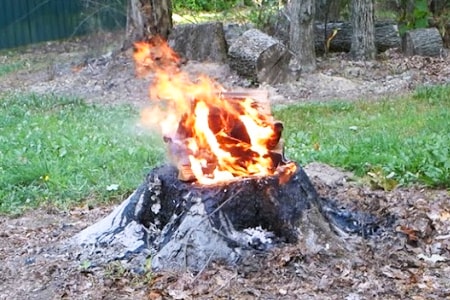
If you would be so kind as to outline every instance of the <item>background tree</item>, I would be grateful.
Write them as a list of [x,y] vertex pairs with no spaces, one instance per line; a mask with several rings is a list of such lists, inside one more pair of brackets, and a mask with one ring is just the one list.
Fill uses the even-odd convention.
[[315,52],[314,29],[315,0],[291,0],[289,9],[291,21],[289,35],[289,44],[292,51],[295,55],[294,69],[300,69],[304,72],[309,72],[316,69],[316,57]]
[[339,21],[340,19],[340,14],[342,6],[345,1],[341,0],[316,0],[315,7],[316,8],[315,21],[325,22],[334,21]]
[[354,60],[371,60],[375,58],[376,53],[374,29],[374,0],[352,0],[351,5],[351,20],[353,29],[351,47],[351,55]]
[[131,47],[132,43],[138,40],[142,40],[153,36],[158,35],[166,39],[168,36],[173,26],[172,21],[172,4],[171,0],[128,0],[126,33],[126,39],[124,44],[124,48]]

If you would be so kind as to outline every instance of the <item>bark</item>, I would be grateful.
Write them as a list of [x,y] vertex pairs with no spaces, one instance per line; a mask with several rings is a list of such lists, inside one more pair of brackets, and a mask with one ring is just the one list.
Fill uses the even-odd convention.
[[436,57],[440,55],[443,48],[443,41],[441,36],[439,32],[436,28],[427,28],[423,29],[419,29],[408,31],[404,34],[402,41],[402,47],[405,54],[409,56],[416,55]]
[[332,21],[339,21],[340,19],[341,4],[342,0],[316,0],[315,3],[316,8],[315,21],[319,21],[323,23],[326,23]]
[[301,71],[308,72],[312,71],[316,69],[316,59],[314,43],[314,22],[315,6],[313,0],[292,0],[290,4],[290,17],[291,21],[289,35],[289,47],[295,55],[293,65],[294,69],[300,69]]
[[376,54],[374,28],[374,0],[352,0],[352,25],[353,29],[351,49],[351,55],[354,60],[373,60]]
[[207,23],[181,25],[173,28],[169,38],[169,44],[171,48],[184,57],[190,60],[203,61],[211,61],[224,63],[227,59],[227,46],[223,28],[223,24],[219,22]]
[[326,254],[332,256],[342,256],[348,254],[345,243],[335,232],[349,232],[367,235],[371,229],[376,230],[379,225],[367,216],[344,213],[330,202],[320,198],[303,169],[299,165],[293,174],[287,178],[280,175],[260,177],[249,177],[211,186],[188,183],[178,180],[178,173],[176,167],[165,165],[151,171],[144,183],[125,201],[107,217],[84,230],[72,238],[71,245],[82,248],[82,252],[76,258],[81,261],[87,260],[94,264],[103,264],[115,259],[134,263],[130,267],[137,271],[145,265],[145,261],[151,257],[153,270],[183,270],[200,271],[212,262],[235,264],[284,243],[304,243],[307,252]]
[[172,28],[172,5],[171,0],[128,0],[127,18],[126,33],[126,37],[123,48],[128,48],[136,41],[143,40],[158,35],[165,39],[167,39]]
[[[320,52],[324,52],[325,42],[324,36],[330,36],[334,29],[338,30],[337,34],[331,41],[329,51],[332,52],[349,52],[351,49],[353,30],[351,23],[341,22],[334,23],[329,23],[325,26],[323,23],[315,23],[315,34],[316,38],[315,41],[316,51]],[[401,40],[397,24],[393,22],[378,22],[374,24],[375,36],[375,46],[377,51],[380,52],[386,51],[387,49],[401,47]],[[325,33],[325,27],[327,28]]]
[[247,78],[254,82],[273,84],[284,82],[288,80],[290,75],[288,65],[291,55],[286,47],[277,40],[256,29],[252,29],[247,31],[234,41],[228,51],[228,56],[230,65],[239,75]]
[[439,16],[444,13],[445,13],[445,10],[450,8],[450,4],[449,1],[439,0],[432,0],[430,1],[429,2],[429,8],[433,15],[438,16]]
[[[345,22],[331,22],[325,25],[324,23],[318,22],[314,23],[315,48],[317,53],[323,53],[325,45],[325,37],[329,37],[334,29],[338,29],[338,33],[331,41],[329,51],[332,52],[349,52],[351,48],[352,36],[353,31],[351,23]],[[401,39],[399,34],[398,25],[394,22],[385,21],[383,22],[377,22],[374,24],[375,34],[375,44],[377,51],[382,52],[388,49],[402,46],[401,45]],[[271,31],[275,37],[287,45],[289,44],[289,30],[290,26],[288,18],[286,17],[284,13],[280,12],[276,26]]]

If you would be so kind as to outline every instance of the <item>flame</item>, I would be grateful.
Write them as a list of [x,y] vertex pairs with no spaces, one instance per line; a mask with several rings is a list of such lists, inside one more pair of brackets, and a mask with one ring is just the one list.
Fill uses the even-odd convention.
[[187,74],[180,69],[180,58],[161,38],[154,38],[148,42],[136,42],[134,55],[137,75],[141,76],[151,72],[155,75],[149,90],[150,97],[154,105],[142,113],[142,119],[143,123],[153,127],[157,124],[169,147],[169,154],[180,170],[189,169],[197,181],[203,184],[209,184],[244,176],[261,176],[274,174],[281,159],[274,159],[273,149],[277,146],[281,132],[270,114],[262,112],[255,100],[248,98],[225,98],[223,94],[225,90],[216,82],[204,75],[194,80]]

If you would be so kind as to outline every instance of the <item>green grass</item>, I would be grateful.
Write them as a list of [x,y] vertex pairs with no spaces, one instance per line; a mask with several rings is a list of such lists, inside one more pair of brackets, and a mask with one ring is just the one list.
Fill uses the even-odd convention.
[[[164,162],[165,148],[159,137],[137,127],[139,112],[128,106],[99,106],[87,104],[79,99],[50,96],[0,94],[0,193],[0,213],[15,214],[27,209],[47,204],[65,208],[85,202],[93,204],[104,201],[121,201],[142,183],[145,175],[156,165]],[[285,129],[284,134],[287,156],[303,165],[313,161],[319,161],[354,171],[356,175],[368,177],[380,187],[388,189],[398,184],[410,184],[417,183],[435,187],[450,188],[450,86],[420,88],[413,96],[376,101],[340,102],[279,106],[274,109],[275,118],[284,121]]]
[[47,203],[61,207],[66,207],[84,201],[99,201],[120,200],[127,196],[142,182],[145,175],[152,167],[163,159],[164,151],[160,138],[146,134],[136,126],[140,113],[128,106],[104,107],[86,104],[80,99],[49,96],[0,94],[0,172],[0,213],[20,213],[24,209]]
[[435,187],[450,187],[450,86],[419,88],[413,96],[379,101],[337,102],[323,104],[308,104],[276,108],[274,113],[276,117],[284,122],[285,128],[284,135],[287,146],[286,150],[288,157],[303,164],[314,161],[319,161],[353,171],[359,176],[370,175],[374,181],[395,181],[391,185],[417,183]]
[[0,77],[8,74],[19,70],[24,68],[24,64],[20,62],[13,62],[11,63],[6,63],[0,64]]

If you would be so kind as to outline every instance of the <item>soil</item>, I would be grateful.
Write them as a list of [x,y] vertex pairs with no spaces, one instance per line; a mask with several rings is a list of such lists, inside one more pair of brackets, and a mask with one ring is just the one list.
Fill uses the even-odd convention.
[[[450,196],[448,190],[434,190],[421,187],[399,187],[392,191],[377,190],[353,178],[351,174],[317,162],[304,167],[321,196],[336,200],[340,205],[352,210],[365,211],[381,218],[394,217],[394,224],[375,237],[342,236],[353,250],[344,257],[330,257],[319,250],[311,251],[301,242],[276,249],[238,266],[227,266],[215,264],[199,273],[155,273],[135,274],[116,261],[105,265],[90,265],[88,261],[80,261],[62,246],[67,239],[111,212],[112,206],[95,207],[83,206],[63,210],[52,207],[42,207],[19,216],[0,216],[0,299],[354,299],[450,299],[450,215]],[[101,40],[97,37],[84,38],[61,42],[50,42],[13,51],[0,51],[0,62],[20,61],[21,69],[1,76],[0,90],[8,92],[30,92],[77,96],[100,105],[128,104],[143,108],[147,103],[148,78],[136,79],[130,51],[116,52],[118,44],[114,35],[103,35]],[[283,104],[310,101],[377,99],[394,94],[406,94],[419,85],[450,82],[450,58],[404,57],[398,50],[393,49],[381,54],[375,62],[356,62],[348,60],[346,54],[334,54],[318,60],[318,70],[312,74],[303,74],[299,81],[282,85],[261,87],[269,90],[272,104]],[[249,83],[235,75],[227,66],[209,62],[188,62],[182,67],[192,75],[205,73],[229,89],[250,87]]]

